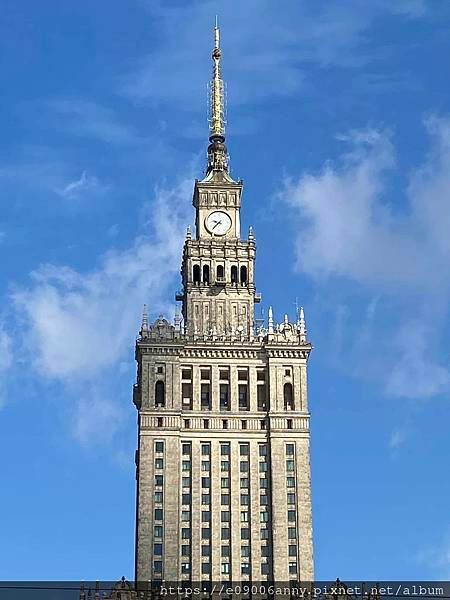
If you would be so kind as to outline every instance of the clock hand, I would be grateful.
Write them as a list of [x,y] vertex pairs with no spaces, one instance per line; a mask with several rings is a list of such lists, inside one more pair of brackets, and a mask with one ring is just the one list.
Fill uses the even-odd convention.
[[213,231],[217,225],[221,224],[221,220],[218,220],[218,222],[217,220],[212,228]]

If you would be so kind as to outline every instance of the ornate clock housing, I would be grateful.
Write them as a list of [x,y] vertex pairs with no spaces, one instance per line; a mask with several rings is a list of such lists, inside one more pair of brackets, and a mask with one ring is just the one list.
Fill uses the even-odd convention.
[[230,216],[226,213],[222,211],[214,211],[207,216],[205,220],[205,226],[208,231],[213,235],[222,236],[228,232],[231,227],[232,223]]

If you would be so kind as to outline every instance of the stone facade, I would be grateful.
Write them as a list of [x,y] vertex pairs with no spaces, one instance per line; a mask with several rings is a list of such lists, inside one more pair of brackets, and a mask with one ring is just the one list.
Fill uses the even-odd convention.
[[[256,244],[252,230],[245,241],[241,239],[240,218],[242,183],[234,181],[229,173],[224,133],[217,133],[217,119],[208,150],[209,162],[204,180],[195,182],[193,202],[196,213],[196,232],[187,234],[182,259],[182,291],[177,294],[184,315],[171,324],[161,316],[149,326],[146,311],[136,346],[138,374],[132,397],[138,411],[136,543],[136,581],[267,581],[313,580],[313,567],[309,448],[309,418],[307,384],[307,362],[312,346],[307,340],[303,311],[299,311],[296,322],[274,323],[271,308],[268,323],[255,323],[254,306],[260,300],[254,284]],[[212,86],[217,85],[218,37],[213,55],[215,73]]]

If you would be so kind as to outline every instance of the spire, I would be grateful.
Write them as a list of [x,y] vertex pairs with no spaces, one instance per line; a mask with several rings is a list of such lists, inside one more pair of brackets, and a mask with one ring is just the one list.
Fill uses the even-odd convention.
[[300,311],[298,325],[298,329],[300,338],[300,342],[306,343],[307,339],[307,333],[305,321],[304,311],[303,307],[300,307]]
[[144,303],[142,317],[141,332],[147,332],[148,330],[148,314],[147,305],[145,304]]
[[220,32],[216,15],[214,34],[214,46],[212,54],[213,66],[212,78],[209,84],[209,116],[210,144],[208,148],[208,164],[207,173],[214,171],[228,171],[228,158],[227,149],[224,143],[225,139],[225,98],[224,83],[221,77],[221,63]]
[[268,332],[269,334],[273,334],[274,333],[274,329],[273,312],[272,306],[270,306],[268,310]]

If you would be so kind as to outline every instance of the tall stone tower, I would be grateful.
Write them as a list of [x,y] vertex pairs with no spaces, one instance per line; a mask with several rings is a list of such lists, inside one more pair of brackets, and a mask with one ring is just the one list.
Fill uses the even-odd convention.
[[251,228],[246,239],[241,238],[240,218],[242,183],[231,178],[225,139],[224,97],[218,27],[214,28],[213,75],[210,87],[210,132],[206,173],[203,179],[195,182],[193,200],[196,213],[195,233],[187,232],[182,259],[182,290],[176,297],[182,304],[182,315],[171,324],[161,316],[149,326],[146,308],[136,348],[138,371],[133,398],[138,414],[136,545],[136,580],[209,582],[228,581],[305,581],[313,579],[313,568],[307,380],[307,362],[312,347],[307,340],[303,310],[299,309],[295,323],[286,317],[277,325],[270,307],[266,324],[254,319],[254,305],[261,300],[255,291],[255,240]]

